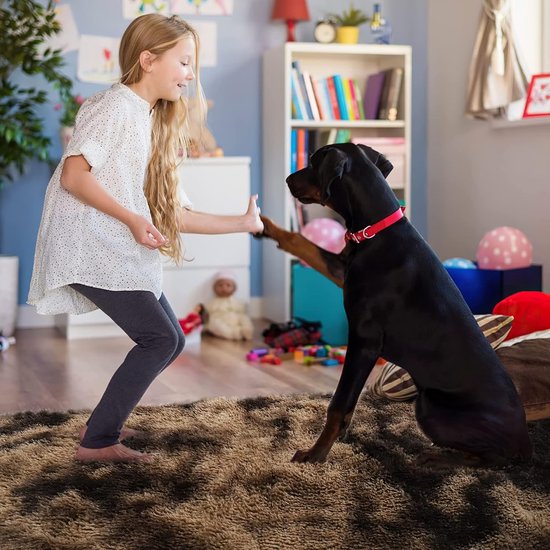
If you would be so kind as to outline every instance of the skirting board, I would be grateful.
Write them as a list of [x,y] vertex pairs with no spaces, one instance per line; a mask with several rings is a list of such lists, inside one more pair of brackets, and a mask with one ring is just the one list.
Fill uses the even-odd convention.
[[[38,315],[34,307],[25,304],[18,307],[17,329],[52,327],[59,326],[56,322],[56,317],[52,315]],[[82,325],[71,327],[71,331],[67,335],[68,339],[80,338],[110,337],[123,335],[122,331],[114,324],[96,324],[94,325]],[[254,319],[262,318],[262,297],[251,297],[248,307],[249,315]]]

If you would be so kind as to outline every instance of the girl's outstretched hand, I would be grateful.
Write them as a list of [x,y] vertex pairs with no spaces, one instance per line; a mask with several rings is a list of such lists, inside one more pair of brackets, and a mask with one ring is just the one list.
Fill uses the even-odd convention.
[[159,232],[155,226],[144,217],[136,214],[132,217],[127,225],[132,233],[134,238],[137,243],[151,250],[157,249],[162,246],[167,242],[164,236]]
[[260,209],[257,205],[256,202],[258,198],[257,194],[250,197],[247,211],[245,215],[247,227],[249,232],[254,234],[263,232],[264,227],[260,217]]

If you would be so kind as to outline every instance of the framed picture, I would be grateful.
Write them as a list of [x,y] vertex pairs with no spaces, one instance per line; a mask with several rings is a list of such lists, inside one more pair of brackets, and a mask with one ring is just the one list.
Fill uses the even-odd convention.
[[536,74],[532,76],[528,91],[523,114],[523,118],[550,116],[550,73],[544,74]]

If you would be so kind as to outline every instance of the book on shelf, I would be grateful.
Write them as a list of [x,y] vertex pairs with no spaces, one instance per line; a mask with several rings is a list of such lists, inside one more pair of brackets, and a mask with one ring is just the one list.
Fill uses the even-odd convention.
[[342,119],[337,96],[334,80],[334,77],[327,77],[326,81],[329,95],[330,103],[334,115],[334,119]]
[[298,61],[293,61],[291,65],[291,70],[293,74],[295,74],[297,82],[296,88],[303,101],[307,117],[304,118],[307,120],[314,120],[312,110],[308,98],[305,82],[305,80]]
[[331,98],[328,85],[328,78],[323,78],[318,81],[322,90],[322,94],[324,99],[323,101],[326,106],[329,120],[333,120],[336,119],[336,114],[334,110],[332,105]]
[[307,72],[303,72],[302,75],[306,92],[307,100],[312,113],[313,120],[319,120],[321,119],[319,110],[317,102],[315,97],[313,88],[310,74]]
[[365,119],[377,119],[380,107],[380,104],[386,75],[384,71],[378,73],[372,74],[367,78],[364,100],[364,115]]
[[291,73],[291,98],[293,106],[293,110],[296,116],[294,118],[301,120],[309,120],[308,112],[307,112],[304,98],[302,94],[298,72],[295,68],[292,68]]
[[384,88],[382,94],[378,118],[384,120],[389,120],[393,121],[397,120],[398,114],[398,109],[403,77],[403,68],[393,68],[385,71],[385,75]]
[[353,120],[360,120],[363,118],[360,113],[358,101],[356,95],[355,88],[356,88],[354,80],[350,78],[346,79],[347,89],[349,93],[349,98],[350,106],[353,116]]
[[340,114],[340,120],[350,120],[349,112],[348,112],[345,94],[343,80],[340,74],[336,74],[332,76],[333,80]]
[[307,155],[306,146],[306,138],[308,134],[307,130],[303,129],[297,129],[296,152],[297,161],[296,166],[296,170],[300,170],[306,166],[306,153]]
[[351,94],[350,85],[350,79],[344,78],[343,77],[342,81],[346,106],[348,112],[348,116],[349,120],[357,120],[356,114],[353,108],[353,104]]
[[325,95],[325,91],[323,86],[322,79],[318,79],[312,76],[311,77],[311,81],[314,94],[320,114],[321,120],[330,120],[332,117],[331,111],[328,102],[328,96]]
[[292,173],[296,171],[297,167],[297,130],[292,128],[291,133],[291,138],[290,161],[290,172]]
[[301,104],[300,98],[298,96],[296,80],[293,74],[291,74],[291,101],[292,117],[293,119],[304,120],[304,115],[305,105]]
[[361,120],[365,120],[365,113],[363,101],[360,88],[356,80],[353,80],[353,84],[355,96],[359,112],[359,117]]

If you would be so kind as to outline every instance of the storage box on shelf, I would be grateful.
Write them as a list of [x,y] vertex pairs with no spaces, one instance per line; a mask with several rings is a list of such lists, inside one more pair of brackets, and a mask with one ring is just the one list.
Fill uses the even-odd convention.
[[[292,158],[295,139],[292,130],[347,130],[349,140],[368,144],[384,154],[382,143],[387,142],[388,156],[395,164],[395,172],[387,178],[398,199],[407,206],[407,217],[411,216],[410,188],[411,114],[411,46],[389,45],[357,45],[298,43],[287,43],[265,52],[263,60],[263,178],[262,211],[286,228],[296,230],[297,220],[294,202],[284,181],[295,163]],[[293,118],[292,97],[292,74],[295,61],[303,73],[308,74],[318,81],[339,74],[343,80],[352,79],[356,85],[355,94],[364,99],[366,83],[369,76],[390,69],[401,69],[401,92],[397,100],[397,120],[365,119],[342,120],[330,118],[308,120]],[[292,315],[291,270],[291,256],[278,250],[273,242],[265,241],[263,247],[263,313],[266,318],[280,322],[290,319]]]
[[[213,277],[219,270],[229,270],[236,275],[238,287],[236,296],[245,302],[250,300],[250,238],[247,233],[221,235],[203,235],[187,234],[183,236],[186,262],[179,266],[167,259],[163,261],[163,290],[178,318],[185,317],[197,303],[205,302],[213,297],[212,288]],[[250,193],[250,157],[221,157],[213,158],[189,159],[182,164],[179,170],[180,182],[196,210],[225,215],[244,213]],[[122,331],[100,310],[82,315],[58,315],[55,323],[68,339],[114,336],[123,335]]]

